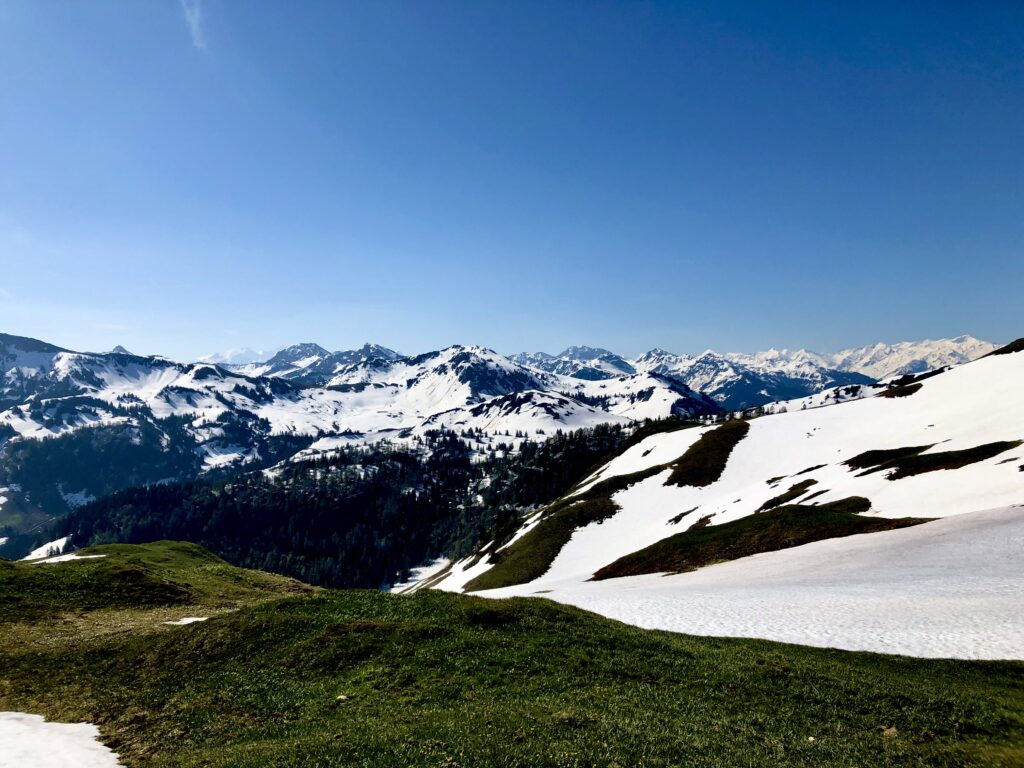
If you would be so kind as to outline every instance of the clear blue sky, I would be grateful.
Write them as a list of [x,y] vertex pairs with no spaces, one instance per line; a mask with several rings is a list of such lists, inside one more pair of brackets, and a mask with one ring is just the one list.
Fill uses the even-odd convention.
[[480,343],[507,352],[596,343],[629,355],[657,345],[678,351],[805,346],[816,349],[968,333],[998,341],[1024,335],[1024,8],[1021,2],[786,3],[494,2],[330,2],[2,0],[0,18],[0,329],[83,349],[128,348],[183,357],[241,345],[264,347],[309,340],[342,349],[370,339],[411,353],[455,342]]

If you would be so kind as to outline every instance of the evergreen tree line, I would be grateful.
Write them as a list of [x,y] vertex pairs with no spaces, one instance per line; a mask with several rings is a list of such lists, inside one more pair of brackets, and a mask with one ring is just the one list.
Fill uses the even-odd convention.
[[272,472],[253,472],[233,477],[134,487],[114,493],[75,510],[53,530],[54,537],[72,534],[75,544],[138,543],[164,539],[197,542],[234,564],[286,574],[314,584],[333,587],[379,587],[404,580],[413,568],[437,556],[464,557],[492,536],[498,527],[516,525],[522,515],[559,497],[627,442],[630,431],[614,424],[555,434],[543,442],[524,442],[516,452],[473,452],[467,439],[445,429],[427,434],[418,446],[399,447],[388,444],[346,449],[312,460],[286,464]]

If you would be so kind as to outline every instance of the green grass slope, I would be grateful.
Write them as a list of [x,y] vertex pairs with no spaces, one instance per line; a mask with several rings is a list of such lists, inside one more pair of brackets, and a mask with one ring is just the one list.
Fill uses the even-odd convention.
[[[1024,761],[1024,664],[933,661],[813,649],[757,641],[699,638],[641,630],[537,598],[500,601],[432,592],[399,597],[370,591],[318,591],[286,596],[295,585],[262,575],[217,571],[202,552],[183,552],[161,543],[154,552],[108,551],[108,567],[143,567],[188,591],[191,611],[226,599],[236,606],[202,624],[164,626],[162,607],[119,608],[125,618],[117,632],[102,634],[87,629],[112,609],[80,611],[71,600],[37,585],[35,609],[0,629],[0,710],[28,711],[59,721],[92,721],[128,767],[290,768],[441,766],[565,767],[602,766],[921,766],[1014,765]],[[103,592],[109,573],[86,561],[36,568],[91,569],[95,587]],[[80,614],[71,629],[66,626],[68,612]]]
[[233,567],[197,545],[180,542],[157,542],[144,545],[106,545],[87,548],[76,554],[103,556],[64,563],[31,563],[0,561],[0,632],[4,624],[36,620],[64,612],[111,611],[134,609],[202,607],[213,610],[252,604],[257,601],[307,591],[309,587],[293,580],[266,573]]
[[724,424],[703,434],[672,466],[672,472],[666,485],[705,487],[719,479],[733,449],[748,433],[750,426],[749,421],[735,420]]
[[849,498],[821,505],[793,505],[781,506],[718,525],[693,528],[666,538],[650,546],[621,558],[597,571],[594,580],[652,573],[675,573],[694,570],[711,564],[733,560],[755,554],[779,550],[827,539],[900,528],[927,522],[925,518],[903,518],[891,519],[859,516],[870,507],[870,501],[861,497]]

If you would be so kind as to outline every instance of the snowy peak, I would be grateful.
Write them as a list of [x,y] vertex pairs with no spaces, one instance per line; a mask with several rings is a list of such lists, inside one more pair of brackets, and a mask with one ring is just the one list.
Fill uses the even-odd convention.
[[589,380],[597,380],[636,374],[636,370],[627,360],[606,349],[586,346],[570,346],[556,356],[545,353],[520,353],[511,357],[516,362],[560,375]]
[[263,351],[244,347],[230,349],[200,357],[195,362],[208,363],[229,366],[238,366],[265,361],[279,350]]
[[833,367],[839,370],[859,372],[877,379],[883,379],[901,375],[919,373],[947,366],[958,365],[977,359],[995,350],[999,345],[977,339],[969,335],[963,335],[954,338],[890,344],[882,343],[842,351],[832,356],[831,361]]
[[686,361],[692,359],[690,355],[679,355],[660,348],[653,348],[629,362],[638,370],[663,373],[676,368]]
[[265,362],[253,362],[242,365],[229,365],[232,370],[250,376],[268,376],[288,379],[307,386],[325,386],[352,367],[371,361],[378,365],[401,359],[399,353],[377,344],[366,343],[360,349],[331,352],[317,343],[301,343],[282,348]]
[[[376,344],[366,343],[361,347],[353,352],[363,360],[377,358],[387,360],[397,360],[403,356],[399,353],[386,347]],[[335,353],[338,354],[353,354],[351,353]]]
[[306,367],[301,364],[311,360],[318,360],[328,356],[330,352],[316,343],[307,342],[289,346],[279,351],[267,361],[267,365],[276,366],[289,364],[299,367]]
[[696,391],[707,393],[725,409],[740,409],[808,396],[833,387],[871,384],[880,379],[967,362],[993,350],[995,345],[966,336],[946,340],[874,345],[829,356],[805,349],[770,349],[752,354],[740,353],[721,354],[709,349],[695,356],[677,354],[657,347],[629,361],[605,349],[585,346],[572,346],[555,356],[546,353],[520,354],[512,357],[518,363],[562,376],[593,381],[604,380],[640,372],[668,376]]
[[765,351],[749,355],[738,353],[730,353],[724,356],[730,360],[749,366],[754,369],[775,371],[790,369],[805,369],[809,367],[824,368],[830,367],[829,359],[819,354],[805,349],[792,350],[771,348]]

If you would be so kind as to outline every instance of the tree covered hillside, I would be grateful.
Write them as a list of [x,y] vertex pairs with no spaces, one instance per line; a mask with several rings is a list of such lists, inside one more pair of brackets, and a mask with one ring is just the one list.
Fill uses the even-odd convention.
[[167,539],[190,541],[203,545],[233,564],[276,572],[324,586],[378,587],[404,580],[412,568],[442,554],[463,555],[474,550],[488,532],[501,525],[515,525],[524,510],[552,501],[628,439],[628,432],[617,425],[556,434],[543,443],[525,442],[517,453],[499,449],[480,454],[472,452],[473,435],[441,430],[430,433],[413,449],[381,444],[369,447],[341,449],[330,456],[219,480],[203,480],[129,488],[80,507],[53,530],[53,538],[71,534],[73,544],[138,543]]

